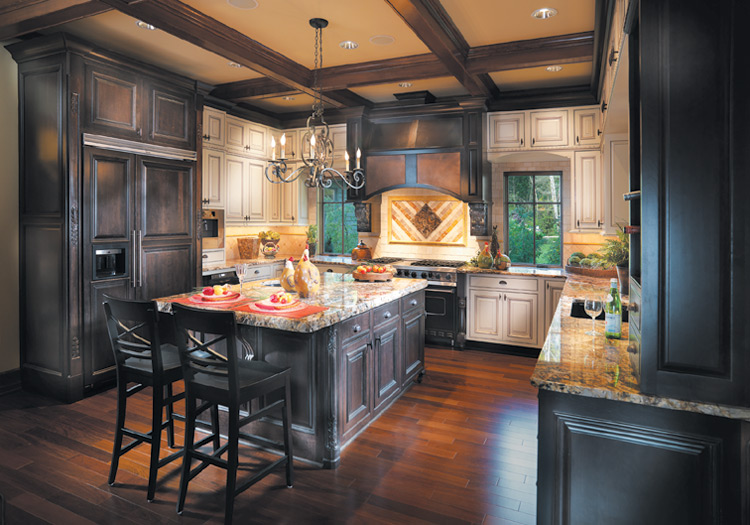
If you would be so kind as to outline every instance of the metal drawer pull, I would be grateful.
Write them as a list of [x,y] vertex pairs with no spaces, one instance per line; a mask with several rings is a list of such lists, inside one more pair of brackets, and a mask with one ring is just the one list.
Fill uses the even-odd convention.
[[210,257],[206,254],[203,254],[202,257],[204,259],[206,259]]
[[353,332],[356,333],[360,332],[361,330],[361,326],[358,324],[353,327]]
[[507,282],[504,280],[502,280],[498,282],[500,283],[498,284],[503,285],[507,285]]
[[392,313],[388,311],[389,312],[385,312],[384,317],[387,319],[391,317],[392,315]]
[[416,306],[418,303],[419,302],[415,299],[413,299],[410,301],[410,305],[412,306]]
[[254,271],[254,275],[255,273],[256,275],[260,273],[260,270],[255,269],[257,270]]

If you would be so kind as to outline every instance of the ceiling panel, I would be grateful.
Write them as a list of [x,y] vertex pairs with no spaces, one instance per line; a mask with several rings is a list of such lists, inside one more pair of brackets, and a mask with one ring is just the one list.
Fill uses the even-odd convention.
[[[595,8],[595,0],[546,0],[542,2],[535,0],[439,0],[471,47],[522,40],[533,39],[594,30]],[[545,20],[539,20],[532,17],[531,12],[542,7],[550,7],[559,10],[557,15]]]
[[[323,31],[323,59],[326,67],[427,53],[428,49],[410,30],[404,22],[384,0],[257,0],[257,7],[253,9],[238,9],[225,0],[182,0],[187,4],[229,26],[311,70],[314,66],[314,29],[309,26],[309,19],[317,17],[327,19],[330,23]],[[393,44],[381,45],[370,43],[369,38],[387,34],[395,39]],[[343,50],[338,43],[350,39],[360,44],[356,50]]]
[[275,97],[250,100],[246,102],[251,105],[265,110],[280,113],[284,113],[304,111],[308,111],[312,112],[313,97],[302,93],[291,96],[292,100],[285,100],[284,97]]
[[407,87],[401,87],[396,83],[392,83],[380,84],[362,87],[352,88],[351,91],[376,103],[389,102],[395,102],[394,93],[399,93],[428,90],[438,98],[446,97],[467,95],[468,93],[464,87],[453,77],[440,77],[431,79],[413,81],[411,86]]
[[548,72],[544,66],[540,67],[520,69],[491,73],[490,76],[497,85],[501,92],[540,88],[560,87],[578,85],[589,84],[592,71],[591,62],[583,63],[565,64],[560,72]]
[[158,29],[154,31],[142,29],[136,26],[136,20],[117,11],[111,11],[96,16],[76,21],[43,32],[47,33],[65,31],[102,47],[182,75],[211,84],[216,84],[261,77],[257,72],[244,68],[229,67],[227,59],[177,38]]

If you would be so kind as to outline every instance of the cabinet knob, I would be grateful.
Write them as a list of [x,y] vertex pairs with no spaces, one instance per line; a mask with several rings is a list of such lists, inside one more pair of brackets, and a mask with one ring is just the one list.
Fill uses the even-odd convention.
[[210,135],[203,135],[202,138],[207,141],[210,141]]
[[600,220],[597,221],[598,227],[601,227],[602,225],[602,221]]
[[256,269],[254,272],[255,275],[256,273],[256,275],[260,273],[260,271]]
[[137,128],[136,131],[137,134],[142,137],[142,128]]
[[577,220],[576,223],[577,227],[580,228],[580,220]]
[[628,306],[628,310],[633,313],[637,313],[639,310],[638,304],[637,303],[633,303]]
[[358,324],[353,327],[353,332],[355,333],[359,333],[361,330],[361,326]]
[[202,257],[203,259],[207,259],[209,256],[207,254],[203,254]]
[[618,51],[617,51],[613,48],[612,48],[610,53],[608,61],[610,67],[613,63],[613,62],[617,61],[617,57]]
[[576,136],[576,143],[579,144],[580,144],[580,141],[579,136]]
[[522,137],[520,140],[520,145],[523,146],[524,144],[524,140]]
[[602,133],[601,129],[597,129],[597,135],[599,135],[599,137]]
[[385,312],[384,316],[387,320],[388,319],[392,316],[392,313],[388,311],[389,312]]
[[419,302],[415,299],[413,299],[410,301],[410,305],[412,306],[416,306],[418,303]]
[[532,146],[536,145],[535,144],[535,138],[532,138]]
[[326,273],[333,273],[333,270],[329,268],[329,269],[326,270]]

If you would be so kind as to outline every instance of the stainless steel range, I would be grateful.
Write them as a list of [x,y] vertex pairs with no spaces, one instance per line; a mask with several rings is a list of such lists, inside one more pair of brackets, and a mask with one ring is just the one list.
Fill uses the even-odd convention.
[[425,339],[427,343],[454,346],[458,328],[457,291],[457,268],[463,266],[464,262],[427,259],[412,261],[403,260],[393,264],[396,271],[396,277],[425,279],[429,282],[425,294],[426,316],[425,325]]

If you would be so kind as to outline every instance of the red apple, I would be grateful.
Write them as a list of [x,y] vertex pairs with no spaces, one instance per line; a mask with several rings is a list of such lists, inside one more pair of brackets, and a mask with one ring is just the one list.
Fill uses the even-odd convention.
[[202,291],[203,295],[209,296],[214,294],[214,292],[213,287],[205,287]]

